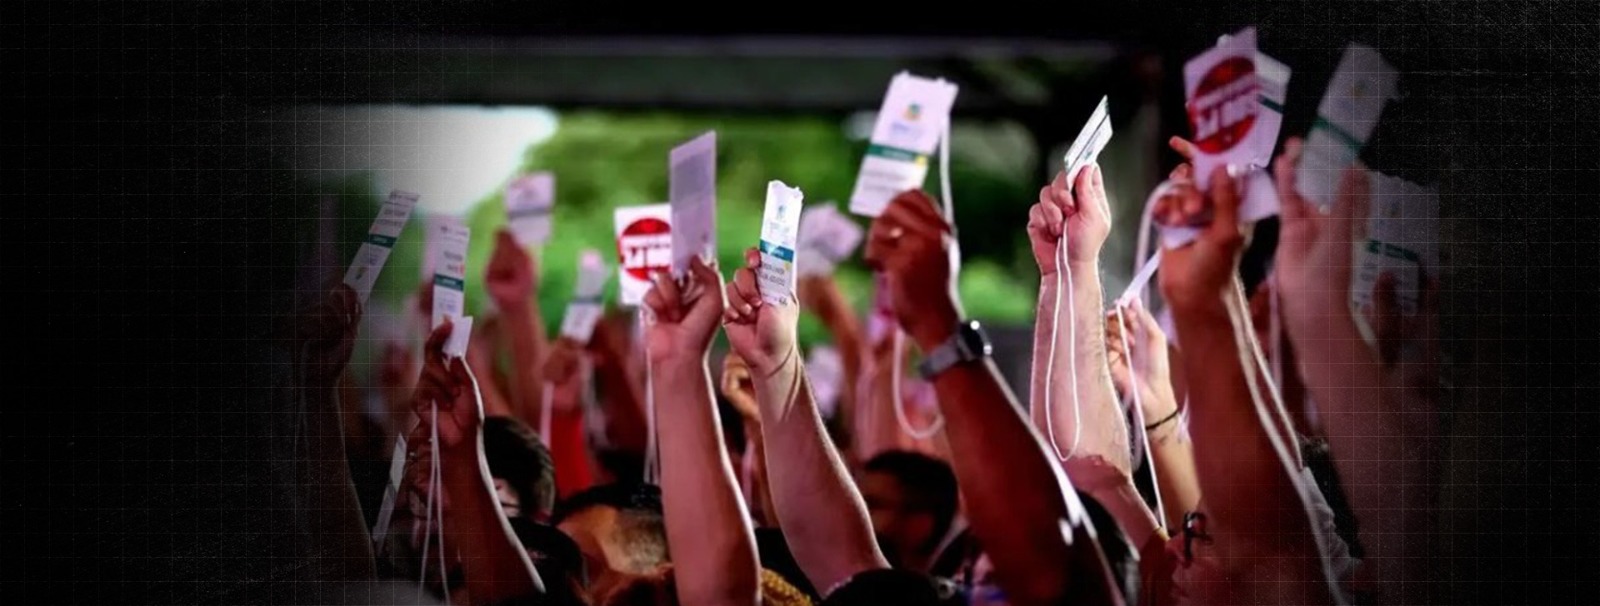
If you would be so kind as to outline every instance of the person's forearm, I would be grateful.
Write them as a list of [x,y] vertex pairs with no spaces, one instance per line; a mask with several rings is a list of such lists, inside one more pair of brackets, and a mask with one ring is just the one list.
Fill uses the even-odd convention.
[[543,593],[544,587],[526,552],[514,534],[497,501],[486,463],[482,456],[480,438],[471,438],[469,443],[455,451],[441,453],[441,475],[449,500],[449,512],[442,520],[449,540],[447,546],[459,554],[467,590],[474,604],[500,604],[515,600],[532,600]]
[[[1023,605],[1073,603],[1120,604],[1110,573],[1088,527],[1089,521],[1076,495],[1039,438],[1013,405],[1015,401],[991,362],[960,364],[939,374],[933,382],[946,423],[946,435],[955,457],[951,460],[974,533],[993,561],[998,578],[1013,603]],[[924,350],[935,348],[937,343],[923,343]],[[1069,534],[1063,533],[1063,523],[1069,524]]]
[[510,401],[518,417],[535,428],[539,425],[540,411],[547,403],[543,401],[543,381],[542,377],[544,341],[544,327],[536,298],[531,297],[525,302],[504,307],[501,311],[507,337],[509,339],[512,359],[512,375],[509,388],[513,391]]
[[775,528],[779,526],[774,510],[770,493],[766,465],[764,441],[760,424],[746,421],[745,426],[745,434],[747,443],[744,455],[750,468],[747,480],[751,484],[746,493],[753,495],[748,504],[752,509],[752,519],[757,525]]
[[337,387],[311,387],[305,392],[309,450],[306,464],[298,467],[304,475],[299,481],[308,501],[303,509],[320,513],[308,517],[311,524],[307,535],[322,543],[312,557],[324,560],[318,566],[337,570],[336,577],[347,580],[368,580],[376,577],[371,541],[350,474],[342,431]]
[[1187,351],[1214,352],[1203,358],[1191,358],[1184,367],[1190,396],[1190,428],[1193,436],[1196,468],[1200,487],[1221,543],[1226,540],[1240,546],[1251,544],[1262,554],[1308,553],[1316,555],[1309,514],[1284,455],[1273,444],[1271,430],[1258,411],[1258,406],[1248,386],[1255,365],[1246,366],[1237,331],[1246,330],[1233,319],[1241,314],[1235,298],[1220,293],[1215,303],[1174,311],[1177,329]]
[[753,369],[755,389],[762,416],[762,429],[767,451],[767,467],[775,513],[797,562],[815,587],[826,592],[863,571],[889,567],[877,545],[865,507],[840,458],[828,438],[819,415],[797,350],[791,350],[775,369]]
[[468,356],[468,362],[472,367],[474,375],[479,378],[480,391],[483,401],[486,416],[512,417],[516,414],[496,378],[492,362],[473,356]]
[[1336,467],[1359,524],[1359,535],[1373,568],[1370,575],[1382,588],[1402,589],[1396,581],[1405,576],[1406,557],[1414,557],[1426,549],[1425,533],[1429,527],[1438,447],[1435,414],[1430,402],[1413,398],[1402,386],[1388,385],[1376,353],[1362,340],[1351,318],[1335,316],[1314,325],[1311,330],[1291,330],[1298,366],[1311,398],[1315,399]]
[[1051,357],[1054,344],[1052,332],[1058,320],[1056,303],[1060,290],[1055,275],[1045,275],[1041,280],[1039,297],[1036,310],[1029,398],[1029,422],[1042,435],[1049,436],[1051,429],[1047,424],[1049,412],[1046,408],[1051,383],[1058,378],[1046,371],[1052,366]]
[[868,397],[862,404],[860,415],[861,421],[852,433],[856,436],[855,451],[858,463],[863,463],[882,452],[899,449],[901,444],[900,430],[896,417],[895,406],[904,406],[904,401],[896,401],[893,387],[894,373],[901,371],[889,357],[876,362],[866,377],[869,382],[867,391]]
[[[1159,492],[1165,515],[1164,523],[1169,530],[1181,528],[1184,515],[1188,512],[1198,510],[1201,497],[1195,466],[1193,447],[1180,419],[1173,417],[1150,430],[1136,429],[1145,432],[1152,465],[1155,471],[1157,488]],[[1147,423],[1160,422],[1178,409],[1174,406],[1164,406],[1160,409],[1170,411],[1156,418],[1147,419]]]
[[[857,405],[855,387],[862,376],[865,351],[860,323],[841,292],[830,282],[829,308],[826,313],[818,313],[831,335],[841,359],[843,384],[852,388],[839,390],[839,410],[845,419],[851,419]],[[856,439],[853,424],[842,422],[843,434],[839,447],[848,451],[852,449]]]
[[[1071,317],[1064,308],[1057,322],[1073,322],[1072,331],[1064,324],[1057,332],[1055,367],[1052,372],[1052,412],[1058,431],[1064,428],[1078,436],[1082,444],[1057,443],[1064,448],[1075,448],[1109,456],[1128,452],[1127,434],[1110,376],[1105,351],[1104,316],[1101,285],[1097,263],[1070,263],[1071,280],[1070,291],[1060,304],[1073,306]],[[1120,467],[1127,459],[1118,455],[1115,460]],[[1083,423],[1081,433],[1073,429],[1075,423]],[[1078,410],[1072,410],[1075,402]]]
[[726,451],[704,356],[664,362],[655,369],[655,399],[663,421],[660,439],[663,498],[667,536],[672,549],[679,603],[715,606],[752,605],[758,601],[759,574],[752,531]]

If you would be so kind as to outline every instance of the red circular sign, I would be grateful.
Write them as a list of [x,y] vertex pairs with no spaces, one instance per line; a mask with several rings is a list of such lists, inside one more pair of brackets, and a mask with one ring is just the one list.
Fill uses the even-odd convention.
[[1246,138],[1254,124],[1259,108],[1260,85],[1256,77],[1253,61],[1243,57],[1232,57],[1213,66],[1200,81],[1187,108],[1196,147],[1207,154],[1219,154],[1232,148]]
[[619,264],[628,274],[639,280],[648,280],[653,273],[669,269],[671,257],[670,224],[665,221],[655,218],[644,218],[635,221],[624,228],[617,241]]

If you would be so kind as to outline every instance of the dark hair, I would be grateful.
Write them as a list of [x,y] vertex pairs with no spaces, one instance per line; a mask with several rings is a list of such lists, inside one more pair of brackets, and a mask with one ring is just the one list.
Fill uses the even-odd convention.
[[1134,604],[1138,602],[1137,594],[1140,580],[1140,561],[1138,548],[1132,545],[1112,515],[1103,505],[1086,493],[1078,491],[1078,495],[1094,528],[1097,542],[1111,572],[1113,579],[1127,604]]
[[521,545],[532,557],[534,566],[546,588],[544,599],[549,604],[574,604],[583,603],[584,589],[588,583],[584,559],[578,546],[570,537],[553,527],[535,522],[525,518],[510,519],[511,526]]
[[492,416],[485,419],[483,430],[484,453],[491,475],[508,483],[521,502],[522,516],[536,520],[548,516],[553,508],[556,492],[553,463],[550,451],[531,427],[516,418]]
[[623,551],[633,559],[630,565],[639,570],[649,569],[669,560],[660,487],[654,485],[639,483],[613,483],[593,487],[577,493],[564,500],[557,506],[551,523],[555,525],[580,512],[597,507],[608,507],[618,511],[616,538],[622,543]]
[[932,513],[937,521],[933,540],[938,541],[949,529],[958,508],[958,489],[956,477],[948,464],[938,459],[916,452],[897,450],[889,450],[874,456],[864,464],[863,469],[867,472],[888,474],[896,479],[907,494],[907,502],[909,506]]

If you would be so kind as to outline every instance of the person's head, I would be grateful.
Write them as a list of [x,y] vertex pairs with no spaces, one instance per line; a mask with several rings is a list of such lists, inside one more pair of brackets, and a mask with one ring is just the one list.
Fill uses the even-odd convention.
[[515,418],[493,416],[485,419],[483,430],[484,453],[501,506],[508,518],[524,517],[534,521],[543,521],[549,518],[554,504],[556,493],[553,462],[549,450],[532,428]]
[[559,504],[553,518],[554,525],[575,542],[583,556],[590,582],[589,594],[597,598],[606,596],[617,587],[636,577],[654,575],[669,561],[660,492],[657,486],[640,484],[608,484],[591,488],[573,495]]
[[928,554],[936,548],[953,523],[958,507],[958,490],[954,473],[946,463],[922,454],[905,451],[888,451],[876,455],[865,463],[859,486],[881,546],[889,557],[902,559],[909,554]]

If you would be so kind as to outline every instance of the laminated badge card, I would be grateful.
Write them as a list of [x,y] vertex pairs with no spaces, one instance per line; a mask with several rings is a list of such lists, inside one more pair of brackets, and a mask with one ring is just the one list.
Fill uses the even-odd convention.
[[758,276],[762,300],[775,305],[782,305],[794,301],[797,276],[795,269],[795,250],[803,197],[801,190],[788,186],[780,181],[769,181],[760,240],[761,267]]
[[574,298],[568,305],[561,327],[561,335],[581,344],[588,343],[595,327],[603,312],[602,294],[608,270],[598,250],[586,249],[580,254]]
[[670,270],[672,251],[671,207],[668,203],[617,208],[614,213],[616,240],[619,262],[619,290],[621,304],[628,306],[638,306],[650,288],[652,275],[657,272]]
[[924,78],[902,72],[893,78],[878,115],[867,153],[864,158],[850,201],[850,212],[871,217],[878,216],[895,196],[907,190],[922,187],[929,168],[929,160],[945,133],[958,88],[954,83]]
[[1340,173],[1355,162],[1375,128],[1386,103],[1398,94],[1398,75],[1373,48],[1350,44],[1343,55],[1318,108],[1318,115],[1307,138],[1295,181],[1302,195],[1326,211],[1332,203]]
[[508,221],[513,234],[519,244],[525,248],[541,246],[551,236],[551,219],[554,197],[554,175],[546,171],[517,177],[508,184],[504,197]]
[[347,285],[355,291],[363,305],[367,302],[374,285],[419,199],[417,194],[395,189],[382,206],[343,281]]

